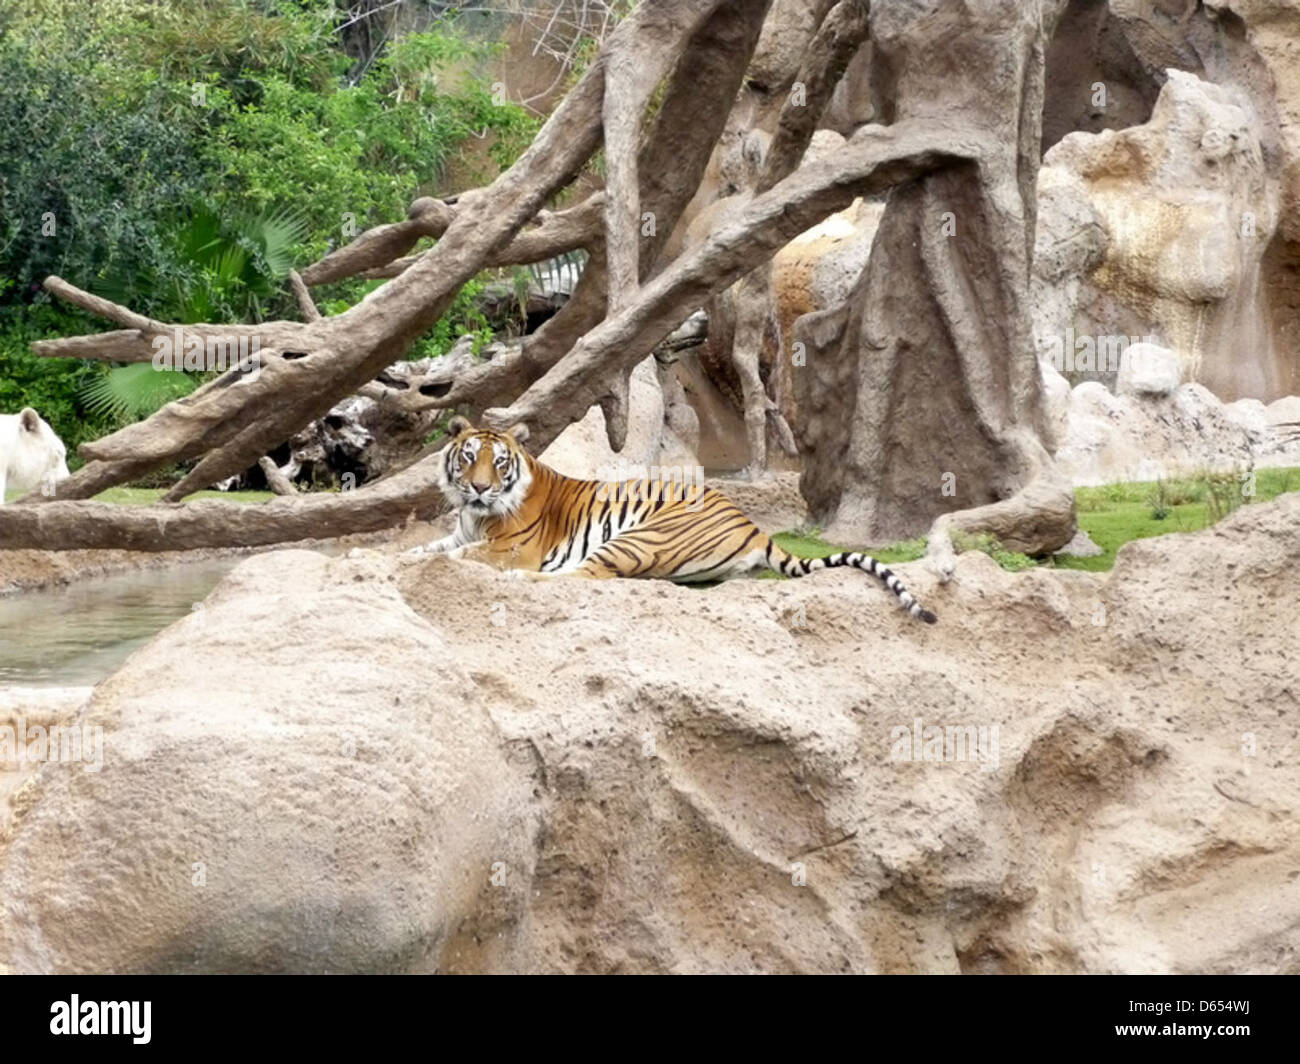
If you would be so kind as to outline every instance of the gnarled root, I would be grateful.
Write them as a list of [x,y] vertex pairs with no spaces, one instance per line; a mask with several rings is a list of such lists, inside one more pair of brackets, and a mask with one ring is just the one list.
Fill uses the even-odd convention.
[[1073,537],[1077,528],[1072,484],[1049,459],[1038,464],[1037,472],[1022,489],[1006,499],[982,506],[940,515],[933,523],[929,532],[926,556],[927,564],[943,583],[949,581],[954,573],[956,552],[952,540],[953,532],[993,534],[1006,549],[1030,555],[1047,554],[1067,544]]

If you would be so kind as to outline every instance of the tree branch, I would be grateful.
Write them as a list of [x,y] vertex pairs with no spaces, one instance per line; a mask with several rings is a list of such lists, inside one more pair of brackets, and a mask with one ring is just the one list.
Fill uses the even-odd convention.
[[295,270],[290,270],[289,275],[290,283],[304,318],[308,323],[322,320],[322,316],[300,274]]
[[413,515],[438,513],[446,507],[438,483],[438,461],[436,453],[394,475],[357,490],[338,493],[294,494],[255,505],[234,505],[216,500],[187,503],[127,506],[89,501],[56,501],[38,505],[21,503],[0,507],[0,543],[7,549],[71,550],[76,549],[126,549],[152,552],[217,547],[254,547],[306,539],[376,531],[402,524]]
[[757,194],[765,192],[795,169],[806,150],[823,112],[851,60],[869,34],[869,0],[840,0],[826,17],[808,48],[795,81],[803,86],[802,101],[797,103],[793,96],[788,96],[780,114],[776,130],[766,153],[763,170],[756,186]]
[[[653,230],[640,250],[639,268],[642,279],[662,267],[661,256],[669,238],[699,186],[748,68],[761,32],[769,0],[734,0],[714,11],[693,36],[671,76],[652,127],[641,148],[637,169],[642,209],[653,218]],[[607,304],[604,244],[599,241],[591,247],[589,262],[577,290],[563,309],[536,333],[525,338],[518,354],[483,363],[457,379],[447,395],[429,402],[429,406],[483,408],[511,400],[561,360],[583,336],[603,320]]]
[[661,80],[672,69],[701,22],[719,6],[719,0],[677,0],[673,4],[644,4],[645,17],[636,32],[625,32],[626,23],[615,29],[605,49],[606,65],[605,93],[602,111],[606,167],[605,238],[608,269],[608,313],[614,313],[629,301],[640,280],[641,217],[638,172],[638,143],[646,108]]
[[686,253],[641,289],[633,303],[589,332],[570,353],[509,407],[485,411],[485,420],[496,429],[521,421],[527,422],[542,447],[575,416],[601,398],[601,385],[614,371],[630,369],[712,294],[722,290],[772,255],[792,238],[861,195],[870,195],[934,170],[979,157],[982,149],[964,126],[945,129],[938,122],[909,120],[889,127],[870,126],[859,130],[847,143],[816,166],[802,168],[747,205],[695,250]]

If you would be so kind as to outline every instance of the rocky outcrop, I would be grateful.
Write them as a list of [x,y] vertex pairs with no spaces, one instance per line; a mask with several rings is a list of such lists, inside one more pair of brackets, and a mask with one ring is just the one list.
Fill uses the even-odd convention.
[[467,561],[275,554],[244,563],[195,615],[164,631],[96,692],[83,718],[105,728],[105,764],[97,775],[44,765],[15,796],[16,816],[0,837],[0,963],[17,971],[190,970],[677,972],[1290,972],[1300,964],[1300,819],[1294,604],[1300,596],[1300,494],[1244,508],[1207,532],[1130,543],[1110,576],[1041,569],[1010,575],[982,554],[961,554],[953,582],[939,587],[920,564],[898,572],[942,618],[935,628],[911,624],[863,574],[832,570],[801,581],[734,582],[706,590],[625,581],[525,583]]
[[1238,89],[1210,84],[1189,73],[1171,69],[1149,122],[1119,132],[1071,133],[1045,155],[1036,261],[1037,340],[1042,354],[1075,382],[1086,379],[1114,381],[1114,349],[1149,339],[1176,350],[1185,361],[1184,374],[1227,400],[1248,397],[1270,400],[1293,391],[1296,354],[1273,337],[1261,278],[1262,260],[1278,226],[1278,184],[1265,165],[1258,122],[1248,96]]
[[[1175,350],[1185,362],[1184,373],[1229,401],[1247,396],[1268,402],[1300,391],[1300,363],[1293,340],[1300,332],[1300,49],[1300,8],[1286,0],[1233,0],[1205,5],[1191,0],[1102,0],[1064,4],[1049,50],[1042,147],[1052,149],[1039,176],[1034,315],[1039,344],[1061,347],[1080,339],[1101,349],[1069,375],[1071,383],[1099,379],[1113,390],[1121,347],[1146,340]],[[763,376],[788,423],[800,430],[790,354],[794,319],[839,300],[836,277],[843,265],[859,273],[879,217],[859,225],[852,208],[795,240],[773,260],[774,321],[763,337]],[[872,78],[872,44],[864,44],[822,119],[824,141],[873,120],[888,121],[895,104]],[[780,58],[800,37],[803,15],[786,13],[781,34],[764,34],[773,72],[770,83],[746,84],[743,116],[767,115],[759,99],[789,78]],[[694,211],[742,186],[744,132],[733,130],[714,161],[717,172]],[[708,376],[737,407],[740,391],[728,359],[711,350],[730,347],[730,333],[720,324],[701,357]]]
[[1125,350],[1115,394],[1099,381],[1086,381],[1073,387],[1049,365],[1041,363],[1049,413],[1058,443],[1056,462],[1075,485],[1152,480],[1211,472],[1246,472],[1254,468],[1300,466],[1300,434],[1287,425],[1300,420],[1300,397],[1285,397],[1267,405],[1251,398],[1225,403],[1199,383],[1177,384],[1179,361],[1169,350],[1141,343]]
[[[1197,378],[1228,400],[1248,395],[1266,401],[1300,390],[1300,366],[1296,365],[1294,337],[1300,324],[1300,122],[1300,7],[1288,0],[1223,0],[1211,4],[1188,0],[1113,0],[1095,3],[1071,2],[1058,24],[1048,57],[1047,95],[1044,111],[1044,147],[1052,146],[1073,131],[1118,133],[1148,121],[1172,70],[1203,79],[1229,94],[1248,117],[1250,138],[1259,144],[1264,168],[1279,208],[1276,228],[1268,235],[1256,226],[1262,245],[1257,272],[1247,269],[1229,302],[1243,307],[1238,315],[1219,305],[1208,316],[1197,348],[1209,356],[1208,372]],[[1100,333],[1132,333],[1126,322],[1115,321]],[[1183,347],[1169,330],[1159,333],[1163,343]],[[1232,240],[1225,240],[1218,253],[1230,262]],[[1224,235],[1240,232],[1238,227],[1228,226]],[[1230,366],[1238,371],[1231,380],[1225,369]]]

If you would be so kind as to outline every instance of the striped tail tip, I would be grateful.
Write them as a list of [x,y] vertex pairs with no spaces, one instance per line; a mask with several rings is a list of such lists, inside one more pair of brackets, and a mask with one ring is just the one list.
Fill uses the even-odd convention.
[[934,625],[938,619],[935,613],[927,609],[922,608],[915,616],[927,624]]

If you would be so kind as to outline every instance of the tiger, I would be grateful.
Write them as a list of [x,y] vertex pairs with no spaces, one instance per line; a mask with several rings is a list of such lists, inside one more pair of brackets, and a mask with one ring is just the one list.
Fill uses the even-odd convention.
[[877,577],[911,617],[933,625],[937,615],[922,606],[889,569],[873,557],[856,551],[835,553],[823,558],[800,558],[787,553],[717,489],[672,479],[605,481],[568,478],[547,466],[523,449],[529,433],[522,423],[502,433],[476,427],[459,415],[448,424],[449,439],[436,466],[439,487],[459,516],[454,532],[444,538],[407,551],[407,555],[442,553],[485,561],[522,579],[543,580],[561,576],[593,578],[662,578],[678,583],[714,582],[769,569],[788,577],[802,577],[825,568],[854,567]]

